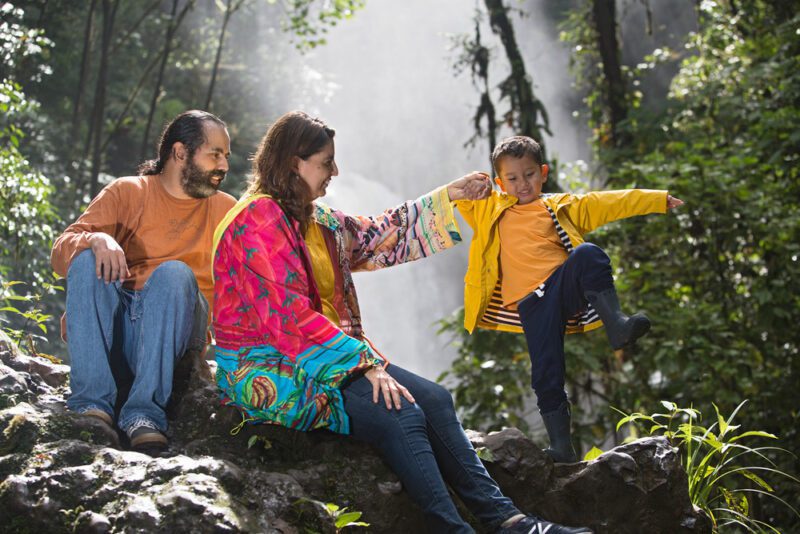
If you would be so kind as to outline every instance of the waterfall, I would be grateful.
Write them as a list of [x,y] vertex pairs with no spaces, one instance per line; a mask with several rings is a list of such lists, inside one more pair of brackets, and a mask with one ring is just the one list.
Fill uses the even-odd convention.
[[[474,3],[461,0],[409,1],[371,0],[350,20],[344,21],[330,31],[326,45],[292,59],[308,84],[314,84],[316,91],[301,90],[287,97],[289,109],[302,109],[320,117],[336,129],[336,159],[341,173],[332,183],[323,202],[351,214],[372,215],[408,199],[412,199],[473,170],[489,171],[488,148],[484,140],[472,149],[463,145],[473,134],[471,118],[479,97],[466,74],[456,77],[451,66],[454,54],[447,51],[450,42],[446,35],[473,32]],[[463,285],[471,229],[459,218],[464,243],[424,261],[355,276],[365,329],[377,347],[393,362],[431,379],[449,367],[455,352],[444,336],[437,336],[435,322],[463,304]],[[572,114],[579,100],[570,89],[567,48],[559,42],[554,22],[543,23],[536,13],[545,9],[541,2],[528,2],[529,17],[513,16],[517,36],[537,93],[549,112],[554,139],[546,139],[549,154],[564,162],[588,158],[587,133]],[[498,42],[487,27],[483,33],[486,42],[496,46],[492,83],[498,84],[509,68]],[[499,103],[498,114],[508,105]]]

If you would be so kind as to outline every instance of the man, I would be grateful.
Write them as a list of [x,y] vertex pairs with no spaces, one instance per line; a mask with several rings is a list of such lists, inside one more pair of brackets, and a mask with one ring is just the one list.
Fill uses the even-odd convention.
[[155,454],[167,448],[165,408],[171,394],[174,366],[187,349],[203,349],[213,291],[210,257],[213,231],[235,201],[229,194],[217,191],[226,174],[230,155],[230,139],[224,122],[210,113],[195,110],[182,113],[166,126],[159,142],[159,159],[146,162],[139,167],[139,176],[117,179],[101,191],[83,214],[55,242],[50,258],[55,272],[67,278],[66,305],[66,333],[71,362],[71,394],[66,407],[112,426],[117,400],[117,386],[112,369],[128,369],[133,377],[130,392],[119,412],[117,426],[128,435],[132,449]]

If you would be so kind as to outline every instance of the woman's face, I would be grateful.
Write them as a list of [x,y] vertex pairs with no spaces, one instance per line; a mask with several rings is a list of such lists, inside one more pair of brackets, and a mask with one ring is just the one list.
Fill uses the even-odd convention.
[[320,198],[326,194],[326,189],[332,177],[338,175],[338,168],[335,162],[335,149],[333,140],[331,140],[323,149],[304,160],[298,157],[296,172],[311,190],[313,199]]

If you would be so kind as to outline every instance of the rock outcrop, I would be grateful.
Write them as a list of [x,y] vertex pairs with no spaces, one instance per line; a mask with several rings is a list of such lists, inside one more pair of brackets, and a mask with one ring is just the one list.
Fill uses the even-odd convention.
[[[170,452],[159,459],[120,449],[120,438],[92,419],[70,413],[64,407],[69,367],[21,353],[0,334],[0,532],[19,533],[100,532],[336,532],[334,521],[322,502],[361,512],[370,532],[425,532],[425,520],[402,489],[398,480],[370,447],[327,432],[300,433],[277,427],[241,425],[241,418],[234,409],[220,407],[207,370],[198,355],[185,359],[192,372],[180,374],[171,411]],[[661,438],[645,439],[616,448],[593,461],[570,465],[556,465],[516,428],[490,434],[470,433],[471,439],[504,492],[522,509],[567,524],[592,526],[597,533],[710,533],[709,521],[689,503],[685,476],[675,451]]]

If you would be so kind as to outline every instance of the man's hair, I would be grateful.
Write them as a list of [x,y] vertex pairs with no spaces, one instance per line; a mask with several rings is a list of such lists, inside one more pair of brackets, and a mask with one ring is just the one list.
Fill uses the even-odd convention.
[[286,214],[299,222],[304,232],[313,212],[313,194],[307,184],[294,172],[294,157],[305,160],[323,149],[334,139],[335,131],[318,118],[314,118],[301,111],[293,111],[283,115],[270,127],[261,141],[252,162],[252,174],[250,178],[247,194],[267,194],[280,203]]
[[504,156],[510,156],[516,158],[520,158],[527,156],[532,157],[536,164],[541,166],[544,162],[543,153],[541,146],[538,142],[531,138],[526,136],[513,136],[504,139],[496,145],[492,153],[491,160],[493,166],[496,172],[498,171],[497,166],[497,161]]
[[138,175],[153,175],[160,174],[172,154],[173,147],[176,142],[180,142],[186,146],[190,159],[197,149],[206,142],[205,123],[212,123],[226,129],[226,123],[213,114],[199,110],[189,110],[175,117],[164,129],[161,135],[158,146],[158,159],[145,161],[138,168]]

